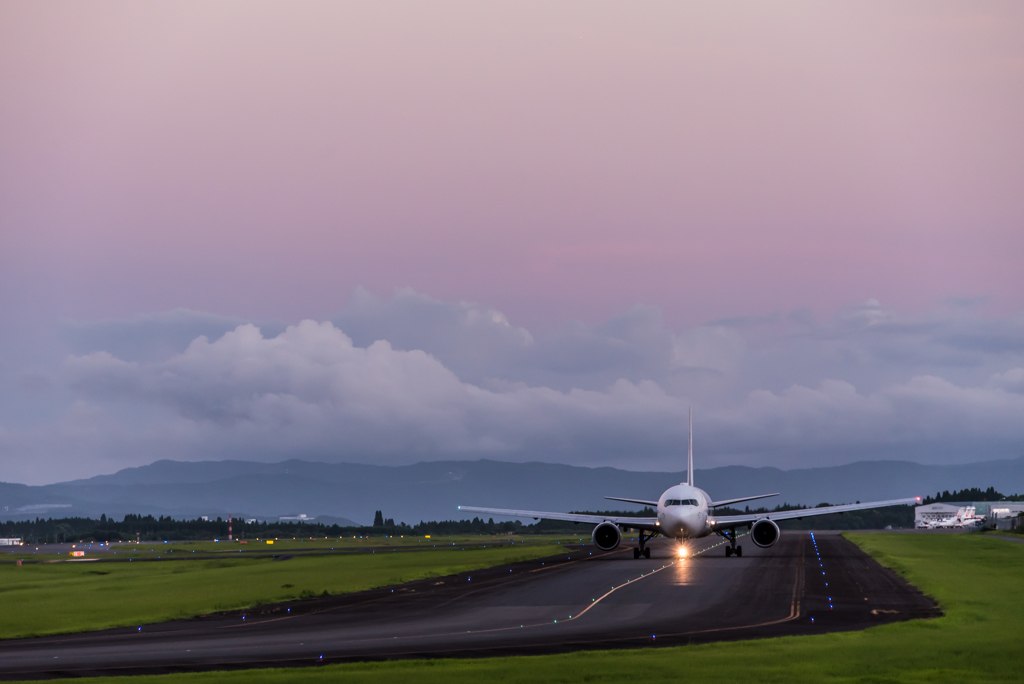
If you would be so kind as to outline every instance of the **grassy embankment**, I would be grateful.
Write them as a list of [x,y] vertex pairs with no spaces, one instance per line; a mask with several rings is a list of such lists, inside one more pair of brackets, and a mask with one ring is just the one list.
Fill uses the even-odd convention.
[[283,562],[268,558],[232,558],[139,563],[43,563],[20,566],[0,564],[0,639],[144,624],[320,594],[353,592],[425,578],[453,574],[555,554],[562,550],[555,538],[541,543],[491,544],[486,547],[425,547],[414,552],[380,553],[302,557],[297,556]]
[[[941,603],[947,615],[937,619],[885,625],[859,632],[658,649],[582,653],[554,656],[465,660],[411,661],[338,665],[315,668],[181,674],[138,678],[150,684],[174,684],[212,682],[251,682],[266,683],[343,681],[364,684],[400,681],[435,682],[615,682],[637,679],[646,682],[720,681],[725,682],[984,682],[1011,682],[1024,680],[1024,650],[1019,649],[1019,635],[1024,629],[1024,545],[975,535],[914,535],[848,534],[850,538]],[[121,679],[92,679],[93,684]]]

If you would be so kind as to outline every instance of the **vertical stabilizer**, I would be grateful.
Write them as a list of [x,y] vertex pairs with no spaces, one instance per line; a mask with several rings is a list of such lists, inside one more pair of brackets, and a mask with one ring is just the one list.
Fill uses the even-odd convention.
[[692,407],[688,411],[689,440],[688,447],[687,470],[687,485],[694,486],[693,466],[693,454],[692,431]]

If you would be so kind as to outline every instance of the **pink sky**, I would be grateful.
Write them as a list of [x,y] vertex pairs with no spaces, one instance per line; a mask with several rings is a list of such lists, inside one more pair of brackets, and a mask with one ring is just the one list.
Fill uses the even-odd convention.
[[872,2],[696,5],[599,3],[246,3],[3,3],[0,13],[0,304],[7,313],[46,312],[42,317],[91,319],[183,307],[253,317],[324,317],[340,309],[357,284],[383,295],[405,285],[446,300],[472,300],[498,307],[516,323],[541,326],[573,318],[595,321],[641,302],[661,305],[673,325],[805,307],[824,315],[871,297],[903,311],[921,311],[948,297],[988,296],[994,313],[1024,309],[1024,5],[1017,3]]

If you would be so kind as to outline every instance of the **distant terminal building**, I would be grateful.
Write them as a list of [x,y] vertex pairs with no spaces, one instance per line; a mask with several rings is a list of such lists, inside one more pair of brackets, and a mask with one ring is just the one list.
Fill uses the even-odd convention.
[[989,509],[988,518],[999,526],[999,520],[1003,520],[1012,518],[1016,518],[1024,513],[1024,502],[993,502],[989,504]]
[[0,546],[21,546],[23,543],[21,538],[0,538]]
[[956,516],[958,511],[964,508],[974,507],[976,515],[985,517],[989,523],[1002,519],[1013,518],[1024,512],[1024,502],[1001,502],[962,502],[936,503],[918,506],[915,510],[915,523],[935,523],[949,520]]

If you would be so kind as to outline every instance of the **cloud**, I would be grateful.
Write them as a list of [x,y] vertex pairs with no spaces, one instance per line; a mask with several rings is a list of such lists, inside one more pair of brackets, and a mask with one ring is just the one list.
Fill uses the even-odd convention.
[[659,307],[639,305],[594,327],[573,320],[555,328],[534,333],[511,324],[502,312],[479,304],[442,302],[408,289],[397,289],[391,299],[381,300],[359,288],[348,306],[331,320],[353,338],[356,345],[365,346],[377,340],[388,340],[397,350],[425,349],[465,381],[484,385],[496,380],[546,386],[566,391],[577,388],[600,390],[622,378],[636,383],[648,379],[661,380],[678,371],[710,370],[720,372],[735,366],[744,342],[739,335],[723,327],[694,328],[677,337],[666,325]]
[[672,330],[657,307],[639,305],[595,326],[573,320],[547,330],[527,331],[485,304],[441,301],[407,289],[381,299],[360,290],[332,321],[303,321],[295,325],[263,324],[183,310],[76,326],[76,349],[59,367],[29,366],[14,370],[6,391],[17,397],[0,426],[0,445],[10,476],[39,482],[88,475],[163,458],[280,460],[293,457],[336,461],[404,463],[441,458],[495,458],[653,469],[678,469],[685,442],[685,410],[694,407],[698,462],[704,467],[734,463],[802,467],[883,458],[943,463],[1024,455],[1024,355],[1016,341],[1024,336],[1022,317],[983,318],[976,307],[952,306],[909,317],[870,301],[822,321],[805,312],[715,322]]
[[1019,394],[1024,394],[1024,368],[1019,367],[1010,369],[1002,373],[994,374],[990,379],[988,385],[990,387],[1001,389],[1007,392]]
[[351,337],[356,345],[366,347],[379,340],[386,340],[397,350],[427,350],[463,379],[476,382],[495,377],[508,377],[510,368],[520,362],[534,344],[533,336],[524,328],[512,326],[504,314],[492,308],[469,302],[442,302],[408,288],[397,288],[392,298],[384,300],[375,297],[364,289],[357,288],[346,308],[331,320]]
[[753,391],[735,408],[719,413],[720,444],[727,452],[757,454],[788,452],[798,457],[785,459],[792,463],[813,454],[827,462],[830,454],[867,460],[898,457],[935,462],[970,460],[1024,455],[1024,427],[1018,417],[1024,414],[1024,397],[990,383],[980,387],[960,387],[939,377],[923,375],[873,393],[860,393],[852,384],[837,380],[825,380],[817,388],[795,385],[779,393],[762,390]]
[[[61,337],[74,353],[80,354],[97,351],[106,351],[117,357],[130,360],[155,360],[165,358],[184,349],[199,336],[218,338],[246,321],[235,317],[225,316],[179,308],[170,311],[146,314],[130,319],[105,319],[89,322],[68,320],[61,323],[60,330]],[[260,324],[264,329],[281,330],[284,325],[264,322]]]
[[549,459],[556,453],[576,458],[589,448],[600,448],[604,442],[631,442],[640,450],[662,451],[668,446],[664,429],[654,429],[684,409],[681,400],[670,397],[653,382],[635,384],[623,380],[600,392],[575,389],[568,392],[516,384],[498,392],[464,382],[432,356],[420,350],[398,351],[383,339],[361,348],[330,322],[305,321],[272,338],[264,337],[256,326],[243,324],[214,342],[200,336],[182,353],[160,362],[129,362],[103,352],[68,358],[64,371],[72,389],[97,401],[148,402],[168,407],[180,418],[195,423],[201,433],[233,434],[246,447],[271,445],[285,452],[332,452],[339,457],[374,454],[391,460],[441,455],[522,455],[541,448]]
[[723,326],[699,326],[687,330],[673,338],[672,368],[714,372],[720,374],[732,374],[738,372],[740,364],[746,350],[746,343],[739,331]]
[[[102,406],[157,407],[171,415],[155,428],[182,451],[208,458],[246,455],[275,460],[295,456],[396,463],[443,457],[493,457],[649,468],[675,467],[682,450],[686,409],[697,407],[697,441],[703,466],[737,462],[794,466],[843,462],[860,458],[910,457],[932,462],[1020,455],[1024,441],[1024,371],[1015,366],[971,384],[958,384],[935,374],[921,373],[864,390],[851,377],[871,374],[892,355],[878,352],[914,339],[933,339],[950,325],[902,323],[892,312],[847,312],[831,322],[781,331],[766,341],[727,326],[699,326],[675,334],[666,330],[657,310],[641,306],[595,329],[576,323],[540,337],[521,332],[485,308],[441,303],[406,291],[389,304],[365,299],[361,320],[389,326],[411,347],[417,339],[414,324],[399,330],[403,308],[415,322],[433,322],[422,339],[449,355],[481,343],[476,362],[512,374],[591,381],[599,375],[652,373],[652,377],[620,377],[599,388],[556,388],[511,377],[482,383],[467,382],[432,353],[419,349],[399,349],[383,338],[361,346],[332,322],[305,321],[267,337],[253,324],[242,324],[215,340],[198,336],[184,351],[161,361],[128,361],[104,352],[68,357],[63,368],[69,386],[84,399]],[[795,375],[802,362],[831,374],[810,383],[791,382],[777,391],[758,382],[757,366],[771,359],[773,373]],[[922,349],[907,367],[935,365],[935,349]],[[693,391],[695,387],[717,387],[718,393]],[[575,363],[560,363],[575,351]]]

